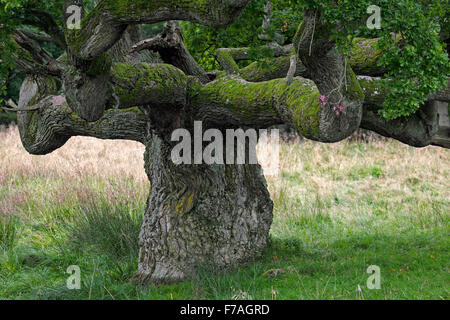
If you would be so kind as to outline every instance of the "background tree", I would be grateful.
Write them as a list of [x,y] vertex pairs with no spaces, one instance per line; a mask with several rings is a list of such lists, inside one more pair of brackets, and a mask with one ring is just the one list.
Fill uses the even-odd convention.
[[[449,102],[448,79],[449,63],[444,41],[448,1],[440,1],[433,7],[429,1],[358,0],[273,1],[270,7],[266,1],[234,0],[151,1],[111,0],[94,1],[64,0],[47,3],[31,0],[1,0],[0,27],[3,85],[12,70],[17,69],[25,74],[17,107],[20,136],[25,149],[32,154],[47,154],[62,146],[73,136],[81,135],[107,139],[125,139],[138,141],[146,145],[145,168],[152,185],[139,240],[139,266],[134,280],[141,282],[173,282],[191,277],[199,267],[230,268],[257,258],[267,245],[273,206],[259,165],[175,165],[171,160],[172,131],[183,127],[192,132],[196,121],[203,121],[203,129],[265,128],[280,124],[288,124],[309,139],[325,142],[335,142],[346,138],[361,126],[417,147],[433,144],[449,146],[448,130],[439,126],[448,109],[440,107],[439,101]],[[366,30],[367,6],[378,4],[383,12],[382,29]],[[67,9],[71,4],[84,8],[80,30],[66,29]],[[153,24],[169,21],[160,34],[145,40],[141,26]],[[39,44],[43,41],[54,43],[64,54],[57,57]],[[176,20],[182,20],[188,36],[187,47],[183,31]],[[210,73],[219,63],[223,70]],[[205,38],[203,46],[196,33]],[[215,29],[231,25],[228,29]]]

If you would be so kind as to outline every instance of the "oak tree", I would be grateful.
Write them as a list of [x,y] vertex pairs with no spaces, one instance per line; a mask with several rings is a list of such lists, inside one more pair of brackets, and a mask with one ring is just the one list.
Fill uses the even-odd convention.
[[[135,280],[142,283],[178,281],[192,277],[199,267],[206,266],[222,270],[240,265],[257,258],[266,247],[272,220],[273,204],[260,166],[253,164],[236,165],[176,164],[171,160],[172,132],[180,127],[192,131],[195,121],[202,121],[203,129],[262,129],[286,123],[306,138],[326,143],[337,142],[350,136],[359,128],[368,129],[415,147],[433,145],[450,146],[447,104],[450,99],[448,80],[450,68],[445,43],[448,39],[448,1],[376,0],[274,0],[270,2],[258,0],[59,0],[48,2],[32,0],[0,0],[0,32],[1,48],[0,85],[4,85],[12,68],[26,74],[17,106],[12,101],[7,108],[17,112],[20,135],[24,147],[30,154],[45,155],[61,147],[73,136],[134,140],[145,145],[145,170],[152,185],[139,239],[139,263]],[[381,28],[367,28],[367,8],[377,4],[382,12]],[[157,36],[145,39],[142,26],[168,22]],[[43,41],[52,43],[64,53],[56,57],[42,46]],[[80,8],[80,26],[76,29],[66,22],[73,20],[74,8]],[[209,59],[201,53],[202,38],[208,44]],[[243,43],[236,47],[223,47],[227,43]],[[259,34],[252,40],[249,34]]]

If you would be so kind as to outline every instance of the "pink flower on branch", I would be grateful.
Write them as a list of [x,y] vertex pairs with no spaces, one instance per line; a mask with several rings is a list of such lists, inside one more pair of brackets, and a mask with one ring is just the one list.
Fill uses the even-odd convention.
[[339,105],[335,105],[333,108],[334,112],[335,111],[337,116],[341,116],[340,115],[344,109],[344,106],[341,104],[337,104]]
[[326,96],[322,95],[320,95],[318,99],[319,104],[322,106],[323,106],[327,103],[327,99]]

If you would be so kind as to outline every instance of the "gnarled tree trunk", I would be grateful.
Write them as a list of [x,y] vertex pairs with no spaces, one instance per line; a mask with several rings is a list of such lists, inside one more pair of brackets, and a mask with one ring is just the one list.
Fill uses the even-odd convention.
[[171,146],[154,134],[147,145],[145,160],[145,167],[151,183],[151,191],[139,239],[140,250],[138,271],[135,277],[140,283],[169,283],[191,278],[199,268],[211,268],[218,270],[234,267],[253,260],[261,255],[267,244],[272,218],[273,203],[270,198],[260,165],[175,165],[171,158]]

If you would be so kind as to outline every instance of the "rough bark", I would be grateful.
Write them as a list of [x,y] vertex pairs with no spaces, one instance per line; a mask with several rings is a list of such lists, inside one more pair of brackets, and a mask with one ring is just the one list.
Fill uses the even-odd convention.
[[[140,39],[140,30],[134,26],[128,26],[124,31],[120,40],[116,42],[109,51],[91,61],[80,59],[69,48],[68,55],[71,63],[65,67],[62,76],[65,94],[70,107],[83,119],[89,121],[96,121],[100,119],[106,109],[110,106],[118,106],[119,102],[113,85],[118,83],[111,76],[116,75],[112,69],[113,63],[123,62],[132,65],[145,61],[150,62],[159,60],[153,56],[147,53],[142,53],[130,52],[130,47]],[[138,81],[138,77],[134,77],[133,81]],[[166,79],[170,81],[171,77]]]
[[157,52],[165,63],[170,64],[180,69],[187,75],[191,75],[196,77],[203,83],[207,83],[210,81],[208,75],[200,65],[194,59],[184,44],[184,35],[180,25],[175,21],[169,21],[166,25],[162,33],[155,38],[143,40],[136,44],[132,48],[132,52],[140,52],[143,50],[149,50]]
[[147,146],[145,161],[146,170],[152,185],[151,192],[139,240],[140,247],[138,271],[134,279],[141,283],[169,283],[193,278],[199,269],[212,269],[217,272],[252,261],[261,255],[266,246],[272,219],[272,204],[261,169],[259,165],[174,165],[171,159],[171,146],[154,134]]

